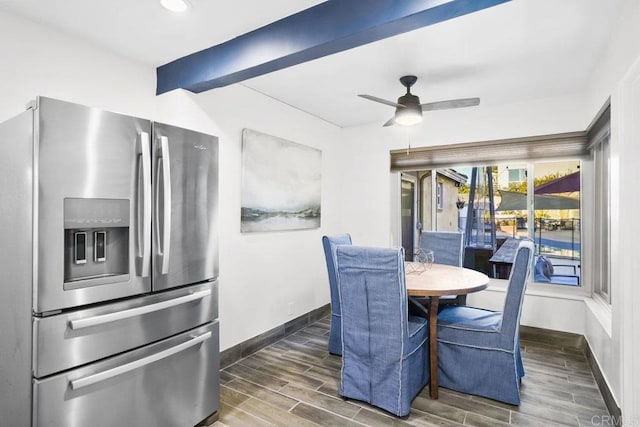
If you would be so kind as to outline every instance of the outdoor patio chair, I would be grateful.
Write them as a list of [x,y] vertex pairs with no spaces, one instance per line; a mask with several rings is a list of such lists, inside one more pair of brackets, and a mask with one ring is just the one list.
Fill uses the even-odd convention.
[[[548,257],[542,255],[537,258],[535,267],[534,280],[537,282],[543,282],[561,285],[574,286],[580,286],[579,276],[577,274],[577,269],[575,265],[563,264],[558,264],[554,265]],[[556,268],[558,267],[571,269],[573,274],[557,274]]]
[[323,235],[322,240],[328,273],[330,289],[331,322],[328,349],[330,353],[341,356],[342,352],[341,325],[341,312],[337,286],[337,280],[335,262],[335,253],[337,245],[352,245],[350,234],[344,234],[330,237]]
[[427,383],[429,379],[429,368],[428,325],[425,317],[409,316],[404,266],[404,249],[375,248],[352,246],[338,246],[336,252],[339,296],[342,309],[342,335],[343,349],[340,393],[343,397],[355,399],[369,403],[398,416],[406,416],[410,413],[411,402]]
[[[464,250],[463,243],[464,237],[463,233],[456,232],[436,231],[423,231],[420,236],[420,248],[424,250],[431,250],[434,254],[434,263],[463,267],[463,256]],[[439,305],[441,306],[454,304],[463,306],[466,302],[466,295],[449,295],[440,297]],[[420,298],[419,299],[425,306],[428,299]]]
[[519,324],[527,279],[531,271],[534,249],[533,241],[523,240],[518,247],[510,277],[503,312],[498,312],[465,306],[451,306],[443,308],[438,315],[438,356],[439,380],[440,386],[466,393],[478,395],[515,405],[520,404],[519,391],[520,381],[524,374],[519,345]]

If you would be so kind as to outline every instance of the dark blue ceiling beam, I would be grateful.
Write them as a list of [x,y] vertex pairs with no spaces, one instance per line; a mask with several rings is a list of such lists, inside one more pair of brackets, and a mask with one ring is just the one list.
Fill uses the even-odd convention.
[[180,88],[197,93],[231,84],[403,33],[503,3],[510,0],[329,0],[218,45],[178,59],[157,68],[157,95]]

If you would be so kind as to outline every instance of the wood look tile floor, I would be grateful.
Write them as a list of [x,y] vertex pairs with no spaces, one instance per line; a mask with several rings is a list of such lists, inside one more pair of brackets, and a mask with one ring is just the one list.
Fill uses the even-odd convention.
[[235,426],[446,426],[459,425],[486,426],[518,425],[523,426],[551,426],[558,425],[579,426],[602,425],[603,418],[608,412],[582,350],[544,337],[529,336],[521,341],[523,359],[526,373],[521,385],[521,405],[515,406],[440,388],[438,400],[429,399],[427,385],[413,402],[411,413],[407,418],[400,419],[365,403],[341,398],[338,393],[342,358],[328,354],[327,347],[330,321],[327,317],[221,370],[221,413],[214,427]]

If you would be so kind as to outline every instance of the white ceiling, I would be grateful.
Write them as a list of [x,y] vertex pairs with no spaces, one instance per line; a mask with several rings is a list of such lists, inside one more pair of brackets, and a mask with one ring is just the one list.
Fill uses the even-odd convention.
[[[384,122],[392,116],[394,108],[358,98],[357,94],[364,93],[395,101],[404,91],[397,78],[412,73],[420,78],[411,92],[420,96],[423,103],[447,99],[480,96],[482,106],[555,96],[582,91],[603,50],[619,16],[623,0],[514,0],[485,10],[249,80],[241,84],[342,127]],[[207,0],[189,0],[194,7],[186,14],[171,14],[160,7],[158,0],[0,0],[0,9],[55,28],[149,65],[156,66],[219,43],[319,3],[311,0],[238,0],[223,2]]]

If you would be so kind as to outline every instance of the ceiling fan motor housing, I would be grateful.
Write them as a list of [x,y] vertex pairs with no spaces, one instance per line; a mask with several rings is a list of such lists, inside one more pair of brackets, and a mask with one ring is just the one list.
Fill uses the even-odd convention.
[[411,94],[407,94],[398,98],[398,99],[397,103],[407,108],[418,107],[420,106],[420,100],[418,96]]
[[420,105],[419,97],[408,93],[407,94],[398,98],[398,104],[401,104],[396,108],[395,115],[395,123],[400,125],[409,126],[419,123],[422,119],[422,109]]

